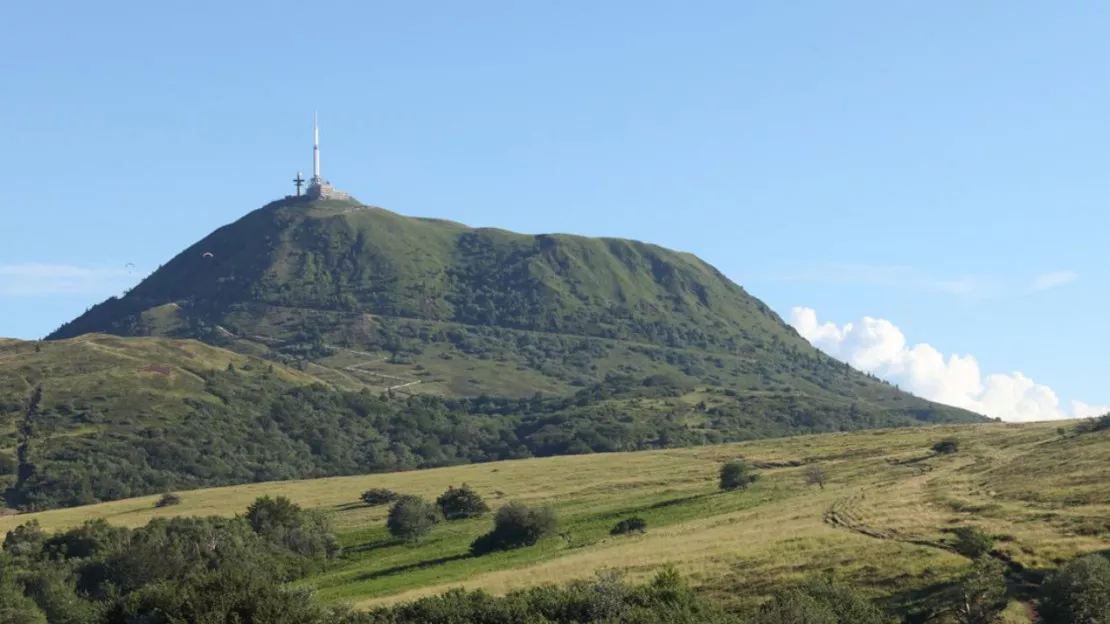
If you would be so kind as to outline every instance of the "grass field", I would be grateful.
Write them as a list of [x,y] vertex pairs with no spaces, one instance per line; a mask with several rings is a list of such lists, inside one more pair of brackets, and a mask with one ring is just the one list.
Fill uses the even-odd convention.
[[[952,577],[968,560],[944,548],[953,527],[973,524],[1000,537],[997,549],[1028,568],[1045,569],[1078,554],[1110,548],[1110,432],[1060,435],[1057,423],[944,426],[798,437],[719,446],[622,454],[583,455],[463,466],[413,472],[246,485],[182,493],[181,505],[156,510],[154,496],[0,519],[0,531],[36,517],[46,529],[61,529],[98,516],[124,526],[139,526],[155,516],[240,513],[256,496],[279,494],[331,514],[347,554],[331,570],[302,582],[316,588],[321,599],[364,606],[409,599],[455,587],[482,588],[495,592],[588,576],[603,568],[620,568],[633,580],[644,578],[662,563],[672,562],[704,592],[735,604],[759,599],[773,585],[812,573],[830,573],[894,604],[912,603],[921,592]],[[358,501],[360,492],[375,486],[434,498],[449,486],[464,482],[478,490],[494,508],[512,499],[555,508],[565,537],[550,538],[534,547],[476,558],[467,556],[468,543],[490,528],[489,517],[438,525],[421,544],[398,544],[384,529],[387,506],[369,507]],[[762,478],[745,492],[718,492],[716,480],[720,462],[739,457],[757,464]],[[634,514],[649,522],[646,535],[611,537],[608,531],[617,521]],[[805,484],[802,462],[820,461],[829,479],[824,489]],[[935,456],[930,445],[946,436],[961,440],[958,453]]]

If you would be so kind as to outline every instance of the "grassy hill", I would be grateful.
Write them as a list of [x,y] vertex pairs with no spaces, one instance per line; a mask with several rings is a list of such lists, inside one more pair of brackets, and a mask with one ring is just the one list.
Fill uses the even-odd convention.
[[[607,567],[620,570],[633,580],[647,578],[664,563],[672,563],[693,582],[699,592],[734,606],[759,601],[777,586],[814,574],[827,574],[858,587],[893,611],[908,614],[939,593],[970,561],[952,550],[954,529],[973,525],[996,537],[992,556],[1005,560],[1028,586],[1012,585],[1010,622],[1029,621],[1019,601],[1035,588],[1044,572],[1079,554],[1110,550],[1110,488],[1110,431],[1078,434],[1071,424],[1062,434],[1055,423],[923,427],[798,437],[695,448],[522,460],[409,472],[239,486],[183,493],[180,505],[156,509],[154,496],[0,519],[0,530],[34,519],[50,530],[72,527],[94,517],[134,528],[156,517],[239,513],[258,495],[283,495],[329,514],[346,551],[339,563],[299,583],[316,589],[321,600],[353,603],[363,608],[413,599],[456,587],[483,588],[494,593],[587,577]],[[567,539],[549,538],[532,547],[478,557],[467,556],[468,543],[489,528],[489,517],[440,524],[419,544],[397,543],[384,529],[385,506],[371,507],[359,502],[360,492],[376,486],[433,499],[449,486],[470,483],[495,509],[510,500],[553,506]],[[720,463],[742,457],[757,467],[762,477],[746,491],[721,492],[715,484]],[[608,531],[619,520],[635,515],[648,521],[644,535],[611,536]],[[806,483],[804,473],[807,462],[819,462],[829,479],[823,489]],[[954,437],[960,442],[958,452],[939,455],[930,449],[936,441]]]
[[767,306],[695,256],[632,240],[561,235],[527,235],[433,219],[413,218],[350,201],[309,202],[284,199],[254,211],[188,247],[121,298],[110,298],[54,332],[48,339],[64,339],[91,332],[196,339],[296,365],[340,388],[382,390],[449,396],[563,394],[603,381],[610,373],[642,377],[663,375],[759,396],[792,394],[826,405],[858,404],[861,409],[896,410],[926,422],[976,419],[972,414],[922,400],[818,352]]
[[[846,400],[832,402],[794,391],[741,392],[663,376],[615,376],[563,396],[453,398],[402,393],[409,382],[391,372],[372,373],[356,363],[354,371],[308,364],[303,371],[191,340],[87,334],[74,339],[39,342],[0,342],[0,485],[10,506],[25,510],[77,505],[165,491],[260,481],[357,474],[539,456],[638,450],[723,442],[802,433],[921,424],[917,413]],[[367,385],[380,378],[399,389],[385,392]]]

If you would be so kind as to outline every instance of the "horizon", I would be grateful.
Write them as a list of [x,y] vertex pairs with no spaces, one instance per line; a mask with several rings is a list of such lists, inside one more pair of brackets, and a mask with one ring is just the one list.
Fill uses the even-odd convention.
[[[306,111],[320,111],[321,175],[362,202],[401,214],[527,233],[560,233],[638,240],[696,255],[761,300],[821,350],[926,398],[1014,421],[1086,416],[1110,410],[1110,397],[1101,381],[1101,324],[1094,312],[1105,304],[1110,269],[1100,262],[1110,189],[1103,169],[1110,140],[1108,70],[1095,59],[1110,48],[1096,26],[1110,16],[1110,7],[1086,1],[1063,8],[996,2],[968,7],[853,2],[837,7],[743,7],[720,1],[683,8],[616,2],[600,8],[573,3],[557,7],[378,7],[326,2],[316,10],[330,17],[327,38],[285,28],[293,2],[260,10],[202,5],[182,14],[168,7],[70,6],[64,10],[20,5],[9,10],[13,33],[0,47],[15,59],[0,112],[11,146],[0,162],[13,181],[5,196],[6,231],[15,231],[0,252],[0,336],[38,338],[139,279],[209,232],[266,203],[256,197],[292,195],[292,178],[309,162]],[[215,46],[198,46],[198,35],[212,36]],[[273,32],[289,35],[273,46]]]

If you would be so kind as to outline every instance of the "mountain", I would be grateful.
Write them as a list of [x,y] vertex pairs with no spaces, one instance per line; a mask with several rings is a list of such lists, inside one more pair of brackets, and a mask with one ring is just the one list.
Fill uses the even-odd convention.
[[986,420],[983,416],[916,397],[818,352],[764,304],[697,257],[636,241],[561,235],[527,235],[405,216],[350,201],[309,202],[286,199],[254,211],[193,244],[122,297],[106,300],[40,342],[0,341],[0,476],[8,505],[22,510],[66,506],[150,493],[256,481],[364,473],[534,456],[647,449],[819,432]]
[[112,297],[51,334],[49,340],[68,338],[91,332],[195,339],[296,365],[340,388],[407,391],[448,396],[562,394],[603,381],[609,375],[668,375],[686,382],[781,397],[784,404],[802,395],[827,404],[901,411],[926,422],[976,418],[973,414],[920,399],[818,352],[763,303],[695,256],[632,240],[561,235],[525,235],[492,228],[472,228],[445,220],[408,217],[353,201],[308,201],[286,198],[252,212],[188,247],[121,298]]

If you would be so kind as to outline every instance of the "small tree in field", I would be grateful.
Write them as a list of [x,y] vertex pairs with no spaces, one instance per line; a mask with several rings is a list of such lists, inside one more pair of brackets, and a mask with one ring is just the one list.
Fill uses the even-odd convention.
[[431,503],[417,496],[407,495],[398,498],[389,511],[387,521],[387,530],[395,537],[409,541],[415,541],[426,535],[438,523],[440,516],[438,509]]
[[721,468],[719,475],[719,485],[720,489],[727,490],[746,489],[750,484],[755,482],[758,478],[757,474],[752,472],[747,463],[743,461],[733,461],[725,463]]
[[978,560],[962,578],[942,596],[943,610],[951,614],[961,624],[991,624],[997,621],[999,615],[1007,606],[1007,591],[1004,564],[992,558],[986,557]]
[[436,499],[436,503],[446,520],[464,519],[479,516],[488,512],[489,508],[479,494],[468,485],[464,483],[460,488],[450,487]]
[[976,527],[959,527],[953,531],[956,536],[956,541],[952,547],[959,553],[971,559],[978,559],[989,552],[994,546],[995,538]]
[[959,440],[952,438],[947,438],[949,439],[942,440],[936,443],[932,447],[933,451],[939,454],[947,454],[956,453],[959,448]]
[[807,484],[812,485],[818,485],[823,490],[826,480],[826,476],[822,468],[819,464],[813,463],[812,464],[808,464],[805,470],[805,479]]
[[395,501],[399,498],[399,494],[391,490],[383,488],[373,488],[362,493],[361,500],[368,505],[373,506],[381,505]]
[[155,506],[159,508],[169,506],[180,504],[181,500],[180,496],[175,493],[168,492],[163,494],[155,504]]
[[514,549],[533,545],[543,538],[556,533],[558,529],[557,518],[550,508],[533,509],[521,503],[513,501],[500,508],[494,516],[494,527],[492,531],[475,539],[470,548],[472,554],[478,556],[494,551]]

